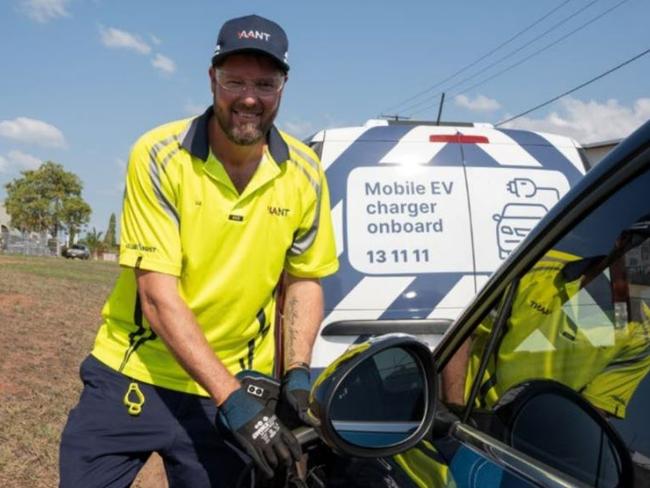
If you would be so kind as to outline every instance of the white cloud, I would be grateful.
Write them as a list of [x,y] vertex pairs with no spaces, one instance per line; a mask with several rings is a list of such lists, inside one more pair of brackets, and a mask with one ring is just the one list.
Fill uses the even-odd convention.
[[33,170],[38,168],[42,164],[42,160],[36,157],[18,150],[12,150],[5,156],[0,155],[0,172],[8,172],[14,170]]
[[65,6],[70,0],[21,0],[20,8],[30,18],[38,22],[45,23],[56,18],[70,16]]
[[166,74],[171,74],[175,72],[176,66],[173,60],[159,53],[151,60],[153,66],[157,69]]
[[149,54],[151,51],[151,47],[137,36],[128,32],[113,28],[108,28],[100,27],[100,31],[101,41],[104,46],[111,48],[126,49],[134,51],[141,54]]
[[309,121],[286,121],[283,125],[287,132],[294,136],[301,138],[308,136],[312,134],[316,131],[313,124]]
[[504,127],[525,129],[555,133],[572,137],[581,143],[585,143],[623,138],[627,136],[642,124],[650,118],[650,98],[639,98],[630,106],[621,105],[616,99],[610,99],[602,103],[593,100],[584,101],[571,97],[567,97],[559,102],[561,108],[540,119],[522,117],[504,125]]
[[25,117],[19,117],[13,120],[0,120],[0,136],[17,141],[35,144],[48,147],[66,147],[66,142],[63,134],[59,129],[52,125],[42,121]]
[[470,98],[464,95],[457,95],[454,100],[457,105],[471,111],[480,112],[488,112],[498,110],[501,106],[497,100],[489,98],[483,95],[478,95],[473,99]]
[[156,36],[152,34],[150,34],[150,38],[153,44],[158,45],[162,44],[162,43],[161,39]]
[[13,150],[8,153],[8,157],[9,161],[20,167],[24,169],[28,169],[32,170],[40,167],[43,161],[36,157],[18,150]]

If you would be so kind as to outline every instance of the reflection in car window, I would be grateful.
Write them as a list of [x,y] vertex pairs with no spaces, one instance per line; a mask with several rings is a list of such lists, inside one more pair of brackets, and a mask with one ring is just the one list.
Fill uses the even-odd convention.
[[[503,329],[496,331],[497,308],[478,326],[465,346],[467,371],[462,399],[448,390],[446,400],[452,403],[467,401],[490,335],[497,331],[496,347],[489,357],[486,371],[479,380],[479,390],[473,407],[478,411],[490,411],[510,389],[526,381],[537,379],[554,380],[572,388],[609,419],[626,443],[635,463],[636,486],[647,486],[650,474],[650,432],[646,414],[650,406],[650,257],[650,198],[646,195],[650,184],[650,174],[646,172],[619,190],[558,242],[511,286],[516,286],[512,300],[503,312],[507,314]],[[457,354],[447,367],[447,376],[457,365],[463,354]]]
[[[631,282],[626,263],[630,260],[625,251],[633,237],[622,237],[609,254],[583,258],[556,250],[549,251],[520,281],[515,295],[507,325],[500,335],[498,350],[481,381],[479,401],[482,406],[491,406],[511,387],[529,379],[546,378],[561,382],[579,392],[596,407],[613,416],[623,418],[632,395],[650,367],[648,348],[650,343],[648,306],[650,295],[644,300],[643,290],[650,291],[650,283]],[[479,355],[471,354],[470,371],[477,367]],[[477,336],[490,330],[488,326],[477,329]]]

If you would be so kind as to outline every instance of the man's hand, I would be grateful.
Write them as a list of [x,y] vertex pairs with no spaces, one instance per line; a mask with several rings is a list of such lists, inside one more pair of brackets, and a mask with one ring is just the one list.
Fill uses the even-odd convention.
[[278,419],[274,412],[265,407],[249,395],[242,389],[238,389],[230,395],[220,407],[220,411],[225,420],[225,422],[237,441],[251,457],[264,476],[272,478],[276,467],[280,462],[287,467],[300,459],[302,453],[298,442],[291,432]]
[[286,372],[282,379],[279,411],[282,417],[290,427],[298,427],[301,423],[314,427],[320,426],[319,421],[308,414],[309,402],[310,381],[309,377],[310,371],[306,365],[295,367]]

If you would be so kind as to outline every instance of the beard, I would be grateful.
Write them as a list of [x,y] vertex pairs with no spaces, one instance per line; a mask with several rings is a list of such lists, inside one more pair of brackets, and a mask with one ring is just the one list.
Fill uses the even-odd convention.
[[[272,126],[274,120],[278,110],[278,104],[272,111],[268,112],[262,103],[258,103],[252,107],[236,103],[224,108],[215,103],[215,115],[218,123],[228,140],[235,144],[244,146],[253,145],[261,141],[266,135]],[[244,120],[247,116],[251,116],[254,120]]]

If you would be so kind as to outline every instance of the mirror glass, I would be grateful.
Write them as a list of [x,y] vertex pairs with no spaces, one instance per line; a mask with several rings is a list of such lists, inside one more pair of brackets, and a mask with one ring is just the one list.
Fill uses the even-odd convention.
[[427,396],[424,372],[417,358],[403,348],[395,347],[384,350],[360,363],[348,374],[337,388],[330,406],[330,419],[333,427],[339,436],[349,443],[363,448],[379,448],[391,446],[405,441],[417,430],[424,418],[426,409],[425,404]]
[[[523,406],[512,423],[511,432],[511,443],[513,447],[592,486],[597,486],[602,488],[619,486],[621,464],[616,449],[609,439],[608,434],[595,419],[569,398],[552,393],[544,393],[533,397]],[[607,422],[603,417],[602,422]]]

